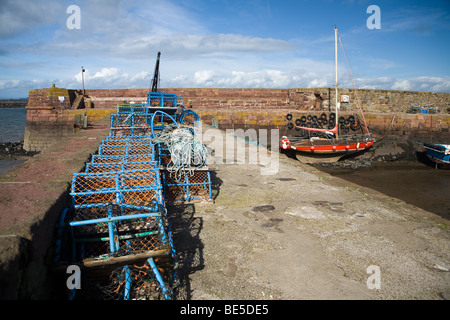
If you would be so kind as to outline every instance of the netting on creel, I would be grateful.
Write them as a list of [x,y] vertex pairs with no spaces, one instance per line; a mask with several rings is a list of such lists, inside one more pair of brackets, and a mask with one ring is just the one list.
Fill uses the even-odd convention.
[[115,162],[109,163],[105,162],[95,163],[87,163],[85,173],[106,173],[108,172],[113,173],[121,171],[143,170],[148,169],[157,169],[157,161],[151,161],[129,162],[121,162]]
[[157,200],[158,202],[162,202],[162,186],[161,184],[159,170],[155,169],[141,169],[135,170],[110,172],[92,173],[80,173],[74,174],[71,187],[71,194],[74,205],[82,205],[98,203],[120,203],[120,202],[146,205],[153,200]]
[[195,202],[201,202],[210,201],[211,197],[211,179],[209,171],[195,171],[189,174],[182,175],[183,180],[180,179],[176,180],[171,172],[167,171],[161,171],[164,196],[167,201],[173,203],[186,202],[184,203]]
[[167,230],[167,219],[163,208],[154,202],[155,206],[149,207],[128,205],[124,204],[113,205],[76,206],[65,216],[62,225],[70,236],[63,239],[61,245],[68,249],[66,242],[72,242],[71,255],[65,255],[63,260],[74,262],[85,259],[112,256],[114,257],[158,250],[168,252],[171,244]]
[[83,272],[81,279],[81,286],[85,290],[80,290],[80,294],[75,297],[81,300],[97,299],[106,300],[167,300],[172,298],[173,293],[171,288],[166,284],[172,282],[172,276],[163,265],[159,263],[158,259],[152,259],[143,263],[121,266],[114,269],[105,275],[100,275],[94,272]]

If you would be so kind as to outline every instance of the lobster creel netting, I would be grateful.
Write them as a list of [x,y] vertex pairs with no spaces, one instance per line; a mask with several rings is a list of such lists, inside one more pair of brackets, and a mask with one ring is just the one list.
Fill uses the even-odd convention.
[[92,162],[87,164],[86,167],[85,173],[106,173],[108,172],[113,173],[121,171],[143,170],[150,169],[156,169],[158,165],[156,161],[143,161],[139,162],[115,162],[109,163],[105,162],[95,163]]
[[154,149],[153,145],[128,145],[130,146],[124,145],[101,145],[98,154],[101,155],[117,156],[134,155],[146,155],[154,153]]
[[147,127],[149,126],[149,122],[150,116],[146,114],[136,113],[130,113],[128,114],[112,114],[111,117],[111,128],[130,127]]
[[208,202],[211,198],[211,179],[209,171],[203,170],[194,171],[177,178],[175,180],[174,175],[171,171],[162,170],[161,172],[164,191],[164,197],[168,202],[177,203],[185,202],[183,203],[198,202]]
[[151,133],[151,128],[149,127],[119,127],[115,128],[111,128],[110,131],[110,135],[114,137],[138,136],[149,136]]
[[197,127],[199,126],[199,118],[197,114],[191,110],[188,110],[184,109],[178,113],[178,117],[177,119],[180,124],[184,126],[188,126]]
[[81,286],[85,290],[78,290],[81,292],[76,294],[76,299],[83,300],[98,299],[105,300],[167,300],[172,298],[173,293],[169,285],[173,280],[170,273],[166,271],[167,269],[158,266],[158,259],[156,259],[153,269],[148,260],[143,263],[121,266],[112,270],[106,274],[100,274],[93,272],[83,272],[81,278]]
[[115,172],[89,173],[81,173],[75,174],[72,180],[71,193],[74,205],[82,205],[100,203],[124,203],[145,205],[151,203],[154,199],[162,203],[162,188],[159,170],[153,169],[142,169],[140,170],[121,171]]
[[60,260],[68,262],[76,262],[91,258],[95,259],[124,256],[144,252],[158,251],[158,255],[170,252],[171,243],[167,229],[168,225],[164,209],[157,205],[152,207],[121,205],[102,205],[83,207],[77,206],[66,214],[62,226],[65,230],[61,239],[61,245],[64,249],[61,254]]
[[128,114],[147,114],[148,109],[147,108],[146,103],[135,103],[131,104],[122,104],[118,106],[118,113],[119,115]]

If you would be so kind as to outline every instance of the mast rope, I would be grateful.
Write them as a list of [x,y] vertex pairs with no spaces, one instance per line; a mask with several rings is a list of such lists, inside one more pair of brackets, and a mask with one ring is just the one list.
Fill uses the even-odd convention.
[[350,70],[348,62],[343,45],[340,36],[338,32],[338,36],[341,48],[342,48],[343,53],[346,63],[349,73],[352,84],[354,90],[358,105],[359,106],[362,118],[362,121],[364,125],[366,133],[369,134],[368,126],[367,125],[364,115],[359,98],[357,92]]

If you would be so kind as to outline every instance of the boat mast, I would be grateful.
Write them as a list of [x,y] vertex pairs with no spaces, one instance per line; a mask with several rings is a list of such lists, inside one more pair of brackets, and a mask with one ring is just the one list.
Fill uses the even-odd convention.
[[[336,27],[334,28],[335,32],[335,113],[336,115],[335,120],[337,125],[339,126],[339,122],[338,111],[338,88],[337,90],[338,85],[338,81],[337,64],[337,29]],[[338,138],[338,133],[337,133],[336,134],[336,138]],[[339,127],[338,128],[337,132],[340,132],[339,131]]]

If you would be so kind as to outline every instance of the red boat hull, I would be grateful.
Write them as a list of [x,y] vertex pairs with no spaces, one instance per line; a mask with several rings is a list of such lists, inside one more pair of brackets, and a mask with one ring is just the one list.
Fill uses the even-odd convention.
[[296,152],[297,159],[308,160],[304,158],[310,157],[313,162],[337,161],[345,155],[366,150],[374,144],[375,140],[371,138],[353,139],[355,138],[334,140],[322,139],[303,139],[299,141],[289,141],[288,137],[283,136],[281,139],[281,148],[285,150],[292,150]]

